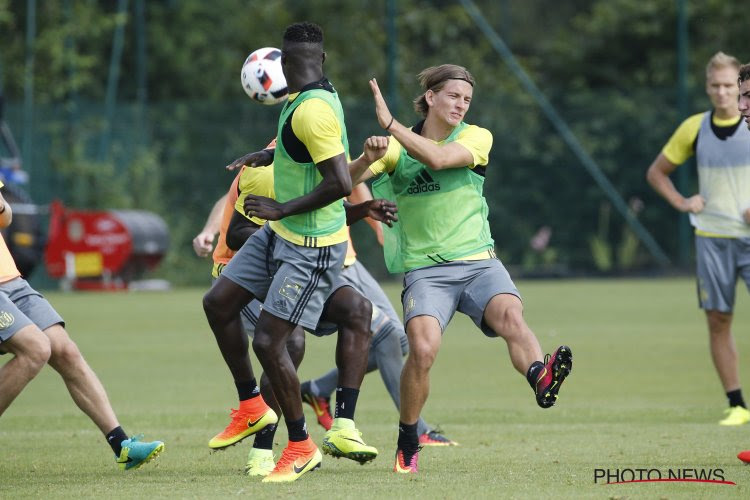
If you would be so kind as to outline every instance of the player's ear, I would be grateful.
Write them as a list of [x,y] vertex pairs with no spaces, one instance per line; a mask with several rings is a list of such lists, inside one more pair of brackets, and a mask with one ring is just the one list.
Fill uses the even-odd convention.
[[322,58],[321,62],[324,63],[326,59],[326,53],[324,50],[322,53]]

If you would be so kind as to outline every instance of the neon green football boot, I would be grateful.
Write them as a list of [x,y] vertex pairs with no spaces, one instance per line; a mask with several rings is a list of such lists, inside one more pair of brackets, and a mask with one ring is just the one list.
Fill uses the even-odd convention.
[[363,464],[376,458],[378,452],[376,448],[366,445],[362,439],[360,431],[356,429],[355,425],[353,420],[344,418],[335,418],[331,429],[325,434],[322,445],[323,452],[334,457],[339,458],[344,457],[358,462]]

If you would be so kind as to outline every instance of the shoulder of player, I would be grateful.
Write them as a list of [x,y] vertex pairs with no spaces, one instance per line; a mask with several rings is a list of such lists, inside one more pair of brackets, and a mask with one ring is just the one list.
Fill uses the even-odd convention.
[[476,125],[470,124],[466,124],[467,126],[462,130],[458,134],[458,138],[469,137],[481,137],[485,138],[492,139],[492,133],[487,129]]

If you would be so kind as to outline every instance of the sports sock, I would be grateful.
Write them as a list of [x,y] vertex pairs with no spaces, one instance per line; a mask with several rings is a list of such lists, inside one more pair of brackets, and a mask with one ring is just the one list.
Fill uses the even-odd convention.
[[532,389],[536,390],[536,384],[540,371],[544,368],[544,364],[540,361],[536,361],[531,364],[528,370],[526,376],[527,380],[530,385]]
[[248,381],[239,381],[235,380],[235,384],[237,389],[238,395],[240,401],[251,399],[260,395],[260,390],[254,377]]
[[253,448],[255,448],[271,450],[273,446],[273,441],[277,427],[275,423],[267,426],[257,433],[254,440]]
[[419,441],[417,433],[417,423],[411,424],[406,424],[402,422],[399,422],[399,432],[397,444],[398,449],[402,450],[406,463],[411,463],[411,459],[415,453],[417,453],[419,446]]
[[360,390],[351,388],[339,387],[336,390],[336,401],[334,418],[345,418],[353,420],[358,397]]
[[286,420],[286,423],[289,435],[289,441],[298,442],[306,440],[308,437],[304,415],[301,419],[293,421]]
[[740,406],[746,409],[746,405],[743,398],[741,389],[735,389],[737,390],[730,391],[726,393],[730,407]]
[[122,449],[121,442],[128,439],[127,435],[120,425],[105,435],[106,439],[108,443],[114,452],[117,458],[119,457]]

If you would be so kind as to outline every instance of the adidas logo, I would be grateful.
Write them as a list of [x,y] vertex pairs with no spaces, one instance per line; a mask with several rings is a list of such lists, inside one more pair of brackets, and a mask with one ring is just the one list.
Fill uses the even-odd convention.
[[418,194],[427,192],[438,191],[440,190],[440,184],[434,180],[426,170],[422,170],[411,182],[407,190],[407,194]]

